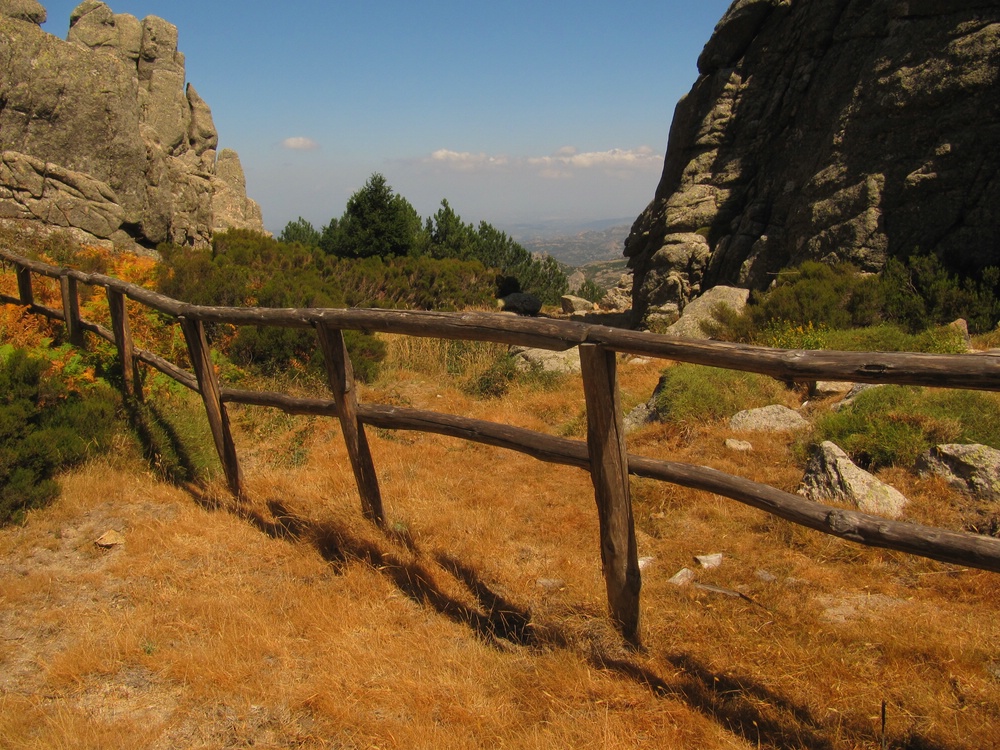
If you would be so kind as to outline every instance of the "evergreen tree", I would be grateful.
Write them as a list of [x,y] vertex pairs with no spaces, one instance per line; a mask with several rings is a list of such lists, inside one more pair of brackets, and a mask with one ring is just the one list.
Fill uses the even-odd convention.
[[346,258],[388,257],[405,255],[420,245],[420,235],[423,229],[419,215],[406,199],[395,193],[382,174],[374,173],[363,187],[350,197],[345,212],[335,228],[334,236],[325,251]]
[[296,221],[289,222],[278,237],[278,241],[289,244],[297,243],[307,247],[319,247],[321,236],[319,231],[314,228],[312,224],[300,216]]
[[447,200],[443,198],[440,208],[427,223],[427,232],[429,236],[429,251],[433,258],[453,258],[466,260],[476,256],[476,246],[479,242],[472,224],[465,224],[449,204]]

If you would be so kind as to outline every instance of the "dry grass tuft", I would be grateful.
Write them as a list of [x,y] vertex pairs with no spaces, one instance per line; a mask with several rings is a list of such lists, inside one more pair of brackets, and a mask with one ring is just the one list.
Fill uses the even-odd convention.
[[[231,411],[250,498],[237,503],[219,483],[198,489],[164,485],[129,449],[66,475],[58,502],[31,515],[25,526],[0,530],[0,748],[344,747],[881,748],[881,701],[887,701],[887,748],[979,748],[1000,745],[1000,603],[1000,577],[854,545],[803,530],[727,500],[646,480],[632,481],[640,556],[652,558],[643,576],[644,651],[624,650],[606,618],[592,486],[586,473],[443,437],[372,430],[369,435],[390,521],[385,533],[364,521],[336,421],[285,417],[247,408]],[[392,370],[360,396],[503,421],[557,434],[571,434],[584,406],[579,377],[568,376],[555,391],[516,385],[503,399],[478,400],[466,394],[434,344],[421,355],[390,344],[394,363],[412,354],[421,362]],[[790,440],[756,439],[750,454],[725,449],[726,428],[715,425],[652,425],[629,437],[630,451],[710,466],[793,490],[801,475]],[[893,469],[882,476],[910,496],[912,519],[957,528],[967,521],[963,502],[942,484]],[[644,402],[656,382],[660,366],[622,363],[623,403]],[[723,552],[720,568],[697,571],[697,582],[715,588],[677,587],[668,580],[698,554]],[[110,528],[124,534],[125,546],[101,550],[93,541]]]

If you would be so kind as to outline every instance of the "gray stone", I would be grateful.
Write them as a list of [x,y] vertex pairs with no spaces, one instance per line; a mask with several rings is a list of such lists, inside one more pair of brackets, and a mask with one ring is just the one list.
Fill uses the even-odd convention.
[[729,438],[725,440],[724,444],[727,449],[738,452],[749,452],[753,450],[751,442]]
[[252,229],[256,231],[258,227],[262,227],[262,215],[257,203],[247,197],[245,176],[237,153],[230,149],[222,149],[219,153],[215,166],[215,173],[211,178],[212,211],[214,223],[212,227],[214,231],[223,231],[227,229]]
[[116,14],[105,4],[96,0],[86,0],[75,8],[70,17],[70,27],[67,37],[68,41],[89,49],[107,51],[118,56],[130,67],[136,66],[140,54],[143,31],[141,22],[133,16],[126,14]]
[[0,217],[7,219],[35,220],[54,227],[79,229],[96,238],[108,239],[114,236],[123,221],[124,212],[110,186],[82,172],[76,172],[17,152],[5,151],[0,156]]
[[623,311],[630,310],[632,306],[632,275],[631,273],[622,275],[615,287],[612,288],[607,291],[601,301],[602,308],[609,310],[616,310]]
[[854,382],[844,381],[816,381],[810,385],[809,393],[812,398],[824,398],[849,393],[855,386]]
[[0,0],[0,16],[5,16],[14,19],[40,25],[46,21],[46,9],[36,0]]
[[695,577],[695,573],[687,567],[682,568],[669,579],[668,578],[668,583],[678,586],[683,586],[688,584],[693,581]]
[[892,519],[900,517],[908,500],[896,489],[881,482],[868,472],[855,465],[844,451],[830,441],[825,441],[816,449],[807,466],[798,493],[812,500],[821,502],[830,500],[852,505],[862,512]]
[[936,446],[917,457],[916,466],[918,472],[931,474],[943,477],[954,487],[982,499],[994,501],[1000,500],[1000,451],[988,446],[979,444],[946,444]]
[[[86,0],[73,11],[66,42],[36,27],[12,20],[1,11],[30,4],[10,2],[0,8],[0,102],[0,150],[4,153],[0,176],[0,219],[35,222],[44,227],[60,227],[83,239],[133,243],[132,249],[150,248],[163,241],[205,247],[217,229],[244,228],[264,232],[259,206],[246,197],[245,180],[235,152],[223,152],[216,161],[218,138],[209,107],[190,86],[185,90],[184,56],[177,49],[177,27],[152,15],[141,22],[131,15],[114,13],[102,1]],[[38,163],[47,176],[42,194],[34,186]]]
[[583,298],[572,295],[563,295],[560,299],[561,306],[563,313],[573,313],[586,312],[594,310],[595,304]]
[[580,373],[581,367],[578,348],[574,347],[564,351],[555,351],[535,348],[513,347],[510,352],[517,357],[519,366],[524,370],[536,368],[544,372],[565,373]]
[[655,409],[647,402],[638,405],[626,414],[623,419],[623,428],[626,434],[633,432],[638,429],[657,420],[658,415]]
[[967,352],[973,350],[971,337],[968,329],[968,325],[966,320],[960,318],[947,325],[947,330],[954,332],[961,342]]
[[723,553],[712,553],[710,554],[695,556],[695,559],[702,568],[707,569],[713,569],[721,566],[723,559]]
[[720,306],[729,308],[738,314],[743,311],[747,303],[750,291],[746,289],[724,286],[715,286],[685,305],[680,319],[666,330],[665,334],[685,338],[704,339],[708,338],[702,328],[702,323],[712,321],[715,310]]
[[699,78],[674,110],[661,179],[650,204],[634,223],[623,251],[633,271],[633,311],[636,321],[670,300],[681,304],[720,284],[767,290],[778,270],[807,261],[848,261],[864,271],[878,272],[889,258],[919,248],[943,259],[949,269],[973,271],[1000,264],[997,234],[1000,181],[983,178],[1000,170],[1000,152],[981,147],[1000,139],[1000,121],[995,115],[1000,97],[1000,3],[993,0],[846,3],[836,0],[795,3],[784,0],[740,0],[731,5],[698,58]]
[[758,432],[765,431],[771,432],[796,430],[808,426],[808,421],[797,412],[785,406],[777,404],[739,412],[730,419],[729,428],[735,431]]

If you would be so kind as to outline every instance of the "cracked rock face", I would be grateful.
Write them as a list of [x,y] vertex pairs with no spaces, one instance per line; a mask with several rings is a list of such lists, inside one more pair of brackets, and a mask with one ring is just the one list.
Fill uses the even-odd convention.
[[867,271],[878,271],[890,256],[933,251],[954,271],[972,272],[1000,262],[998,152],[985,146],[1000,138],[1000,3],[996,0],[814,0],[735,0],[699,57],[699,76],[691,91],[678,103],[670,133],[663,174],[652,202],[636,221],[624,251],[634,272],[634,310],[637,320],[666,303],[682,304],[717,284],[766,289],[777,270],[809,260],[848,261]]
[[150,248],[164,241],[197,246],[206,245],[214,231],[236,227],[264,231],[259,207],[246,196],[245,180],[235,152],[217,153],[218,137],[209,107],[190,84],[185,85],[184,57],[177,49],[177,28],[163,19],[116,14],[103,2],[84,0],[72,13],[66,42],[40,29],[46,11],[33,0],[0,0],[0,219],[29,220],[72,230],[79,236]]

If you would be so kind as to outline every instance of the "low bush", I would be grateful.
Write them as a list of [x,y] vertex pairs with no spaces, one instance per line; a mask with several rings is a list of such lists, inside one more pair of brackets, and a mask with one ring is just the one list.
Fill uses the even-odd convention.
[[753,336],[754,344],[786,349],[821,350],[945,353],[963,353],[968,345],[959,329],[949,326],[934,327],[918,333],[909,333],[895,324],[887,323],[857,328],[831,329],[824,326],[815,326],[811,323],[795,324],[785,321],[772,321]]
[[[953,345],[934,341],[924,341],[919,349],[901,334],[913,335],[964,318],[973,334],[991,330],[1000,318],[1000,269],[988,268],[977,278],[963,278],[950,274],[935,256],[917,254],[905,261],[892,258],[878,275],[860,273],[851,265],[844,263],[830,265],[810,261],[779,274],[772,289],[763,293],[754,293],[744,312],[737,314],[727,307],[713,311],[714,319],[703,324],[705,333],[719,339],[787,348],[872,348],[864,344],[849,347],[829,345],[823,332],[871,327],[877,337],[889,334],[900,342],[878,348],[894,350],[938,351]],[[784,340],[797,331],[800,337],[818,339],[803,346],[785,346]]]
[[49,377],[52,362],[7,345],[0,348],[0,525],[21,520],[29,509],[42,506],[58,495],[58,486],[53,477],[56,471],[73,465],[108,446],[115,424],[115,395],[109,388],[99,383],[90,385],[85,392],[69,390],[61,375]]
[[742,410],[764,406],[783,401],[788,393],[786,387],[772,378],[760,374],[688,364],[679,364],[664,371],[657,390],[656,409],[662,421],[686,422],[719,420],[727,418]]
[[519,376],[516,360],[513,355],[505,353],[495,359],[492,365],[465,384],[464,390],[471,395],[481,398],[498,398],[504,396]]
[[935,390],[913,387],[883,386],[862,392],[851,405],[838,412],[831,412],[817,419],[814,442],[830,440],[844,449],[856,463],[870,470],[891,466],[911,467],[920,453],[938,444],[956,442],[985,444],[1000,449],[1000,398],[997,394],[959,390]]

